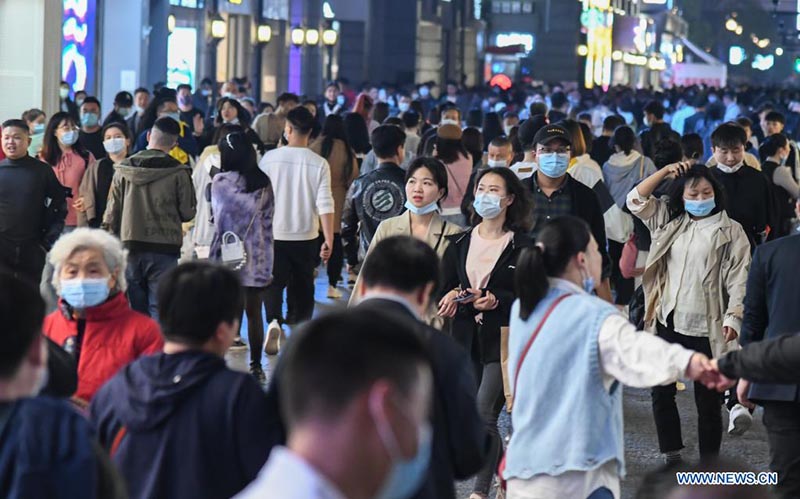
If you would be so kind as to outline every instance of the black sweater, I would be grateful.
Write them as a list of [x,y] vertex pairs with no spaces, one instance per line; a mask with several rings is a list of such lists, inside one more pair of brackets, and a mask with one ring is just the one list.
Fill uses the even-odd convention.
[[765,231],[770,219],[770,208],[771,198],[768,183],[763,174],[749,166],[743,165],[739,170],[733,173],[724,173],[716,167],[711,168],[711,173],[723,186],[726,196],[727,206],[726,210],[730,218],[741,224],[750,241],[752,249],[761,242],[761,234]]
[[740,350],[731,352],[718,360],[719,370],[725,375],[731,378],[743,378],[753,381],[771,383],[800,383],[800,335],[791,335],[780,337],[774,340],[757,342],[746,346]]

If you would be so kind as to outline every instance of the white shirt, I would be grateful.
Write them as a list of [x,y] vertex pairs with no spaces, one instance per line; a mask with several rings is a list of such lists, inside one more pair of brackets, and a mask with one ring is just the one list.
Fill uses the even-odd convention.
[[319,216],[334,213],[334,205],[331,187],[331,177],[329,163],[323,158],[307,148],[286,146],[268,152],[260,161],[259,168],[270,177],[275,198],[273,225],[274,240],[283,241],[305,241],[317,239],[320,228]]
[[[670,344],[654,335],[640,333],[622,314],[612,314],[602,323],[598,338],[603,387],[608,391],[615,381],[636,388],[644,388],[671,383],[684,376],[694,352],[676,344]],[[615,498],[621,497],[616,461],[612,460],[590,471],[570,471],[556,476],[541,474],[527,480],[509,479],[509,496],[540,499],[558,499],[568,497],[586,497],[593,491],[602,487],[608,487]],[[551,278],[551,286],[555,286],[575,294],[586,294],[584,290],[568,280]]]
[[521,180],[531,177],[538,169],[538,164],[535,162],[518,162],[509,167],[517,176]]
[[603,181],[603,175],[602,170],[598,164],[587,154],[575,158],[575,162],[569,167],[568,172],[573,178],[591,189],[593,189],[596,184]]
[[243,491],[236,495],[234,499],[260,499],[269,498],[292,499],[348,499],[336,487],[309,464],[290,450],[284,447],[276,447],[272,451],[269,459],[259,473],[256,479],[247,486]]
[[657,317],[662,324],[666,324],[668,315],[673,312],[674,328],[676,332],[690,336],[708,336],[708,311],[703,284],[708,260],[713,247],[713,237],[721,222],[721,213],[698,220],[691,220],[687,229],[675,239],[666,258],[667,277],[666,286]]

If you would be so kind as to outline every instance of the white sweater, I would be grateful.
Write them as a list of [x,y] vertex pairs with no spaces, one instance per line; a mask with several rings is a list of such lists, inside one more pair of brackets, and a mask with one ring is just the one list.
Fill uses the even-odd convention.
[[275,196],[275,205],[273,221],[273,229],[274,239],[278,241],[305,241],[317,239],[320,229],[319,216],[334,213],[334,204],[331,188],[331,177],[329,164],[325,159],[307,148],[286,146],[271,151],[264,155],[259,164],[259,168],[269,176]]

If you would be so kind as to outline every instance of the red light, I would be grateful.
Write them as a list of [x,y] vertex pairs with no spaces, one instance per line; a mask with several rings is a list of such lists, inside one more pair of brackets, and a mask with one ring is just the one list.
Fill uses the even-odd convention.
[[507,75],[503,74],[497,74],[491,78],[490,82],[490,86],[495,86],[500,88],[505,91],[511,88],[512,84],[513,84],[511,80]]

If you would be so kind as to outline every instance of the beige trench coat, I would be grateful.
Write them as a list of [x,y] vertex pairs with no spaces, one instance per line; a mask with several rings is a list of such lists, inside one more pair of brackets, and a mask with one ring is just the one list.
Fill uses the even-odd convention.
[[[749,242],[741,225],[728,217],[727,213],[723,212],[720,224],[712,238],[712,251],[703,276],[703,286],[708,312],[707,320],[711,350],[715,358],[738,348],[738,340],[725,343],[722,326],[730,326],[740,334],[743,314],[743,302],[751,258]],[[645,297],[645,329],[654,332],[656,315],[667,282],[667,255],[679,235],[685,232],[690,222],[689,216],[684,214],[670,221],[668,207],[665,199],[658,199],[651,196],[644,205],[635,205],[628,197],[628,207],[634,215],[640,218],[651,232],[652,242],[642,281]]]

